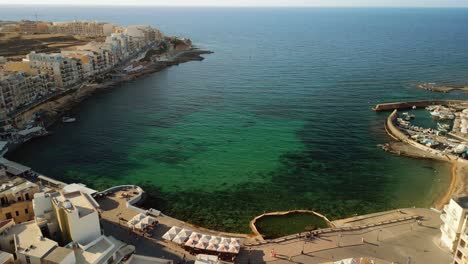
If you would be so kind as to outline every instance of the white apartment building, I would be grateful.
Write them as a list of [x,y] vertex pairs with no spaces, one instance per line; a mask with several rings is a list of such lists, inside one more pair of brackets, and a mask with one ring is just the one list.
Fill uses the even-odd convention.
[[71,35],[77,35],[93,37],[99,37],[108,36],[114,32],[115,25],[108,23],[100,22],[78,21],[74,21],[70,22],[55,22],[49,27],[49,31],[52,33],[66,34]]
[[452,251],[454,251],[459,239],[462,232],[464,223],[467,216],[468,210],[468,196],[462,197],[451,199],[448,205],[445,205],[441,217],[443,223],[440,228],[441,232],[441,244],[446,247]]
[[50,81],[48,74],[41,74],[33,75],[22,72],[15,72],[4,75],[0,75],[0,108],[2,112],[9,113],[13,111],[17,108],[32,103],[39,97],[45,96],[53,91],[54,86]]
[[83,77],[81,63],[80,61],[72,58],[68,58],[59,53],[54,53],[50,54],[42,53],[30,52],[23,61],[29,62],[31,68],[38,70],[41,73],[49,74],[54,78],[56,86],[61,88],[65,88],[73,85],[80,81]]
[[464,221],[464,225],[456,248],[454,251],[454,257],[453,264],[468,264],[468,216]]
[[47,194],[36,194],[33,201],[33,206],[36,217],[37,224],[55,239],[59,240],[58,233],[60,234],[60,241],[66,244],[73,242],[81,244],[87,244],[101,236],[99,220],[98,206],[94,199],[88,194],[77,191],[78,192]]

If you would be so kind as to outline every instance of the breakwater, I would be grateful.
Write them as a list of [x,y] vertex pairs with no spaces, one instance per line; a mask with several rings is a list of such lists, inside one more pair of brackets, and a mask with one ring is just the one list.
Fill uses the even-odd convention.
[[374,108],[373,106],[372,110],[377,111],[391,111],[397,109],[401,110],[404,109],[411,109],[415,107],[418,108],[423,108],[432,105],[450,105],[454,104],[467,103],[467,101],[465,100],[422,100],[418,101],[398,102],[389,103],[377,104]]

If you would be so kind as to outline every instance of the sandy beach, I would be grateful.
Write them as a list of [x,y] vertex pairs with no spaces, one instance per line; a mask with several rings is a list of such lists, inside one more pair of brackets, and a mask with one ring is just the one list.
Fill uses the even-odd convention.
[[430,159],[439,161],[449,163],[452,168],[451,170],[451,174],[446,176],[450,178],[450,183],[445,193],[436,200],[434,207],[438,209],[442,209],[445,204],[447,204],[451,197],[468,195],[468,189],[467,191],[468,181],[468,162],[459,160],[459,161],[449,159],[445,157],[436,155],[426,152],[408,144],[401,142],[392,142],[383,146],[383,149],[388,152],[398,155],[401,155],[413,158],[422,159]]

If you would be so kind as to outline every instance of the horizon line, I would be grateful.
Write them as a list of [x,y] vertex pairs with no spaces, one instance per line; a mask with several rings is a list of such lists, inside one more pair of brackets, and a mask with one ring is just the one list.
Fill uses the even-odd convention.
[[439,5],[429,6],[425,6],[385,5],[364,5],[360,6],[352,5],[286,5],[182,5],[148,4],[117,4],[113,5],[105,4],[82,4],[78,3],[62,4],[57,4],[53,3],[49,4],[39,4],[17,3],[4,3],[0,2],[0,6],[56,6],[65,7],[70,6],[93,7],[158,7],[193,8],[380,8],[378,9],[387,8],[406,8],[410,9],[419,8],[423,9],[440,8],[454,9],[461,8],[468,8],[468,5],[458,6],[445,6]]

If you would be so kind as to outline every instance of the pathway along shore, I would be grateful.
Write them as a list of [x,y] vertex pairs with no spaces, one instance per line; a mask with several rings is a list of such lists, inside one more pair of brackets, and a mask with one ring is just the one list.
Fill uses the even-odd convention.
[[444,205],[448,203],[451,198],[457,196],[463,196],[468,195],[468,161],[453,156],[445,155],[420,144],[403,134],[394,124],[398,108],[399,109],[407,109],[415,105],[420,108],[430,105],[439,104],[461,104],[463,105],[468,104],[468,101],[452,100],[427,100],[423,101],[390,103],[386,104],[380,104],[372,109],[376,111],[383,111],[394,110],[387,118],[385,124],[385,129],[388,135],[397,142],[386,143],[383,147],[384,150],[398,155],[403,155],[408,157],[424,159],[430,159],[449,163],[451,166],[451,178],[449,186],[445,194],[439,197],[434,203],[434,207],[438,209],[442,209]]

